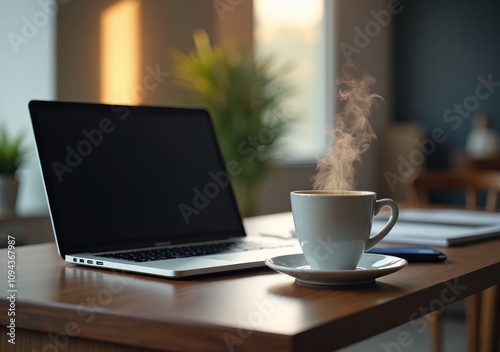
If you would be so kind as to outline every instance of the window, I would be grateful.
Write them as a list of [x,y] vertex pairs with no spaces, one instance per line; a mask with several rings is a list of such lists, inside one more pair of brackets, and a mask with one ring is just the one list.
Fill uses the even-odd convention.
[[272,56],[275,60],[278,67],[284,64],[292,64],[292,69],[287,77],[287,81],[293,86],[294,94],[288,98],[285,104],[285,109],[292,119],[288,134],[284,137],[285,151],[281,156],[284,162],[294,163],[313,160],[324,151],[327,140],[326,128],[333,120],[334,93],[332,88],[333,46],[332,26],[330,20],[333,16],[333,2],[322,0],[254,0],[255,23],[254,24],[256,54],[264,56]]

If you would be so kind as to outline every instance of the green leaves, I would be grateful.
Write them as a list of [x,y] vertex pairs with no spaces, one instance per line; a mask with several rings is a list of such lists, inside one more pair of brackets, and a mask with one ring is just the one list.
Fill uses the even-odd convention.
[[0,173],[9,173],[14,174],[20,165],[23,157],[26,153],[22,146],[22,143],[24,139],[24,134],[20,134],[13,138],[9,136],[6,128],[0,128]]
[[286,119],[280,109],[283,98],[291,92],[282,79],[290,67],[275,69],[271,58],[256,58],[249,52],[227,45],[213,48],[205,31],[197,31],[193,34],[196,50],[186,54],[178,51],[173,54],[173,63],[172,72],[179,86],[191,92],[190,103],[205,106],[212,114],[224,157],[227,162],[237,162],[242,171],[233,177],[233,181],[240,184],[239,188],[246,188],[245,192],[249,197],[268,170],[272,167],[275,151],[280,146],[277,142],[286,128]]

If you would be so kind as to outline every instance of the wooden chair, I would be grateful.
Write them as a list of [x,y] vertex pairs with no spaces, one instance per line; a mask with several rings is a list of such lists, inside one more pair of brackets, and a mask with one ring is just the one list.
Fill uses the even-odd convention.
[[[430,195],[436,191],[460,191],[465,193],[465,208],[469,210],[481,210],[493,212],[497,211],[498,195],[500,191],[500,171],[481,171],[463,171],[458,172],[448,171],[428,171],[420,173],[415,177],[408,190],[409,203],[418,206],[431,206]],[[467,344],[469,352],[483,351],[488,352],[497,352],[499,340],[500,284],[466,298],[467,336]],[[433,349],[437,352],[441,350],[441,318],[439,313],[431,313],[433,319],[429,319],[431,330]],[[479,193],[485,193],[485,205],[478,205]]]

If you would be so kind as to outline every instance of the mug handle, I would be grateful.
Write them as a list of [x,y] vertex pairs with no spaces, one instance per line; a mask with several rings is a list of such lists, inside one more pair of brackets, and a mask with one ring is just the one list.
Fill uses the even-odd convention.
[[399,210],[397,205],[392,199],[387,198],[379,200],[376,200],[374,210],[374,215],[377,215],[381,209],[386,206],[391,209],[391,214],[389,219],[385,226],[377,233],[368,239],[365,246],[365,251],[370,249],[373,247],[388,234],[395,224],[398,218],[399,214]]

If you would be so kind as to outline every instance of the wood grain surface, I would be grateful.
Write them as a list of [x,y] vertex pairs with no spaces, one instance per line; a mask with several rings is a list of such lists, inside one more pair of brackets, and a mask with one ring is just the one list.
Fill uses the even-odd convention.
[[[9,343],[5,328],[10,318],[7,314],[10,304],[7,293],[7,250],[0,250],[0,322],[2,326],[0,345],[1,351],[43,351],[76,350],[79,343],[94,343],[94,351],[133,351],[137,350],[244,351],[264,350],[281,351],[331,351],[364,339],[426,314],[500,282],[500,239],[460,247],[439,248],[449,256],[445,263],[411,263],[399,272],[377,279],[376,283],[362,286],[340,287],[316,287],[296,283],[294,279],[266,268],[178,280],[75,266],[64,262],[58,255],[54,244],[34,245],[16,248],[16,279],[15,318],[17,347],[24,343],[22,350]],[[73,343],[74,348],[58,349],[57,341],[62,347]]]

